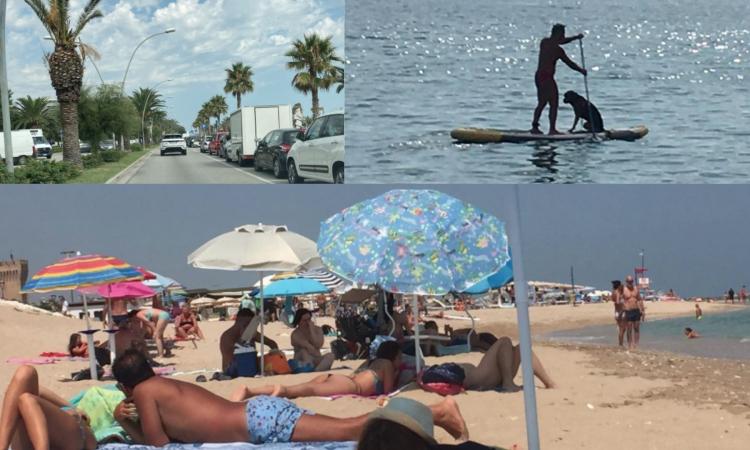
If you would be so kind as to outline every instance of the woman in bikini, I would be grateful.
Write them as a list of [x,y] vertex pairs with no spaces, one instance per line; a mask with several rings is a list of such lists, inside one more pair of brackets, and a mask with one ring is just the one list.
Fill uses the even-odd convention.
[[157,308],[139,309],[134,315],[145,324],[149,329],[156,343],[158,356],[162,358],[165,354],[164,349],[164,332],[169,321],[170,317],[168,312]]
[[242,401],[250,397],[261,395],[272,395],[292,399],[302,397],[342,395],[349,395],[370,396],[387,394],[394,390],[401,361],[401,352],[398,343],[394,341],[386,341],[379,346],[375,359],[362,365],[350,376],[338,374],[327,374],[321,375],[308,382],[291,386],[272,385],[255,388],[242,387],[229,398],[234,401]]
[[187,339],[191,335],[192,335],[203,341],[204,336],[198,324],[191,307],[186,304],[182,309],[180,314],[176,315],[174,324],[175,328],[175,334],[178,338]]
[[[486,352],[478,365],[468,364],[460,364],[465,372],[464,388],[468,390],[487,390],[500,388],[501,390],[511,392],[521,390],[520,386],[516,385],[513,380],[518,372],[521,362],[520,349],[518,345],[514,346],[508,337],[500,337]],[[532,352],[532,366],[534,374],[549,389],[556,387],[556,385],[549,376],[536,355]]]
[[96,449],[97,443],[89,424],[88,416],[83,412],[74,408],[66,401],[48,389],[40,386],[36,370],[30,366],[21,366],[16,371],[5,392],[0,419],[0,450],[6,450],[11,446],[16,450],[49,448],[85,450]]

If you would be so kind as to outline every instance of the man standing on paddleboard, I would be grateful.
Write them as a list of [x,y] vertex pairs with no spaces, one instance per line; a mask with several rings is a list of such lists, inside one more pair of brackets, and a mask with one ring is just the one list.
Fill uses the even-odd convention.
[[561,60],[572,69],[577,71],[585,76],[587,71],[571,61],[561,46],[575,40],[584,38],[582,33],[572,37],[565,37],[565,26],[561,24],[556,24],[552,27],[551,36],[541,40],[538,66],[535,76],[535,82],[537,90],[538,104],[534,112],[531,134],[543,134],[539,127],[539,119],[545,106],[549,104],[549,117],[550,125],[549,134],[560,134],[556,129],[556,122],[558,107],[558,89],[554,78],[556,62]]

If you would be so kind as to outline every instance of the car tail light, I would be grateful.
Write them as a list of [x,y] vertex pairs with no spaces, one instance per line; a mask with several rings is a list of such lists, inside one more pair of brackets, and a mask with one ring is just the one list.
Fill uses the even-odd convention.
[[280,146],[282,151],[285,153],[288,153],[291,148],[291,145],[289,144],[281,144]]

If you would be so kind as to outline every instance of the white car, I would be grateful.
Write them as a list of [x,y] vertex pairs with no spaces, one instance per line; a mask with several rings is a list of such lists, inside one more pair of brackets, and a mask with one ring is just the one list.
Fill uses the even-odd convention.
[[307,179],[339,184],[344,182],[344,157],[345,153],[344,136],[344,112],[338,112],[321,116],[314,121],[304,135],[300,134],[287,155],[287,166],[288,180],[290,184],[300,183]]
[[163,136],[160,146],[160,153],[163,157],[166,153],[175,152],[179,152],[183,155],[187,155],[187,145],[185,140],[181,134],[168,134]]
[[52,147],[43,135],[43,131],[40,129],[31,129],[30,132],[34,142],[35,155],[38,159],[43,157],[51,160],[53,154]]

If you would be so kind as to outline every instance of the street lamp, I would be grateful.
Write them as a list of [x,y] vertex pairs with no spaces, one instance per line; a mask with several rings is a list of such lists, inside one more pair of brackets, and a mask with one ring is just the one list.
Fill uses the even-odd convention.
[[163,81],[156,84],[149,92],[144,102],[142,114],[142,121],[141,125],[142,131],[142,146],[145,151],[145,112],[148,105],[148,101],[151,95],[151,91],[155,92],[156,88],[160,85],[167,82],[173,81],[172,79],[168,79]]
[[168,28],[168,29],[151,35],[142,40],[135,48],[132,53],[125,72],[121,85],[121,95],[124,95],[124,88],[128,72],[129,72],[129,68],[136,53],[140,46],[144,43],[150,39],[163,34],[167,34],[175,32],[177,30],[174,28]]
[[0,0],[0,99],[2,112],[5,158],[7,173],[12,174],[14,170],[10,115],[9,95],[8,88],[6,61],[5,22],[6,14],[6,0]]

